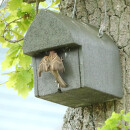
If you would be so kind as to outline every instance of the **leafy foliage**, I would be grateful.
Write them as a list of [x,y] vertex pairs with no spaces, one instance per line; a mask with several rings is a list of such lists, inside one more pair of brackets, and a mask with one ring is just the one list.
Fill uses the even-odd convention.
[[[3,71],[12,67],[13,66],[15,66],[15,71],[13,72],[7,73],[5,74],[9,76],[9,80],[6,83],[7,88],[12,88],[17,91],[19,92],[17,93],[23,97],[26,97],[33,87],[33,78],[32,61],[31,57],[27,56],[23,54],[23,50],[22,48],[24,35],[25,35],[27,31],[35,16],[35,3],[29,4],[23,2],[23,0],[18,0],[20,1],[14,0],[9,0],[4,8],[0,9],[0,43],[4,49],[4,47],[10,48],[9,49],[6,54],[6,58],[2,63],[2,69]],[[41,2],[40,5],[45,8],[47,7],[47,9],[54,9],[58,10],[57,5],[59,4],[60,0],[52,0],[50,6],[47,0],[45,2]]]
[[[126,114],[125,115],[123,109],[119,114],[114,112],[113,112],[111,117],[105,121],[105,125],[101,128],[96,129],[99,130],[122,130],[120,129],[126,130],[130,129],[130,116],[130,112],[129,112]],[[129,125],[127,125],[128,123]]]

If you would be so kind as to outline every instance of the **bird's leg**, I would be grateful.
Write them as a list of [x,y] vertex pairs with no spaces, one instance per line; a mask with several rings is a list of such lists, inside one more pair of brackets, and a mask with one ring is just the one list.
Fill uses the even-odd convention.
[[59,82],[58,84],[58,92],[61,93],[62,93]]

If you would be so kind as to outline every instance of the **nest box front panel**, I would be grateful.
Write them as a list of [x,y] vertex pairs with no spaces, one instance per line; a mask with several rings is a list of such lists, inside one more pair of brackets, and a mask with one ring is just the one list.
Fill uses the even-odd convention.
[[[65,91],[70,90],[76,88],[80,88],[80,80],[79,63],[79,48],[72,48],[74,49],[70,49],[63,51],[64,50],[58,51],[57,50],[57,54],[61,57],[62,57],[64,66],[65,68],[65,72],[61,73],[60,74],[63,79],[67,84],[67,87],[65,88],[61,88],[61,91]],[[34,68],[35,75],[34,82],[36,82],[35,84],[35,88],[37,91],[36,96],[41,97],[46,95],[53,94],[58,92],[58,85],[55,78],[54,77],[50,72],[43,72],[41,73],[41,77],[38,77],[38,67],[42,58],[47,54],[44,53],[37,57],[35,57]]]

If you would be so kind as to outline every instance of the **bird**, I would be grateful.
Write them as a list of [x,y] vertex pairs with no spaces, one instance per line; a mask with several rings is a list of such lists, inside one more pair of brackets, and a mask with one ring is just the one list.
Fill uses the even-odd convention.
[[50,70],[56,70],[63,73],[65,70],[63,63],[63,59],[58,56],[56,52],[52,51],[51,50],[49,55],[50,65]]
[[59,57],[55,51],[50,51],[49,56],[44,56],[40,62],[38,70],[38,76],[41,77],[41,73],[44,72],[49,72],[54,76],[56,80],[59,85],[59,87],[64,88],[67,86],[67,85],[60,75],[59,72],[62,72],[62,74],[65,70],[63,63],[63,59]]
[[49,70],[49,65],[50,67],[49,62],[49,56],[44,56],[40,62],[38,69],[38,76],[41,77],[41,73],[44,72],[48,72]]

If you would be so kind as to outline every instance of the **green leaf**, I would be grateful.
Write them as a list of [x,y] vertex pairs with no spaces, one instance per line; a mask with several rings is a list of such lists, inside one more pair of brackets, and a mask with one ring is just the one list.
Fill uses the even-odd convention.
[[8,7],[11,12],[15,12],[17,8],[20,8],[23,1],[21,0],[9,0],[8,5]]
[[[16,71],[9,73],[5,74],[9,76],[9,80],[6,83],[7,88],[12,88],[17,91],[18,91],[18,94],[25,98],[31,90],[33,87],[33,79],[32,62],[31,57],[24,55],[23,52],[22,47],[23,41],[21,41],[18,43],[10,43],[7,41],[2,37],[0,37],[0,42],[2,45],[2,47],[8,47],[9,49],[6,54],[6,58],[5,59],[2,63],[2,70],[5,70],[12,67],[13,66],[15,66],[16,70]],[[6,33],[4,35],[7,39],[12,40],[19,39],[24,37],[26,32],[28,28],[32,22],[35,16],[35,4],[28,4],[23,2],[23,0],[9,0],[6,7],[3,9],[0,10],[0,35],[3,35],[3,32],[7,23],[9,23],[9,24],[6,29],[7,29]],[[8,15],[7,13],[8,11]],[[10,23],[11,21],[11,25]]]
[[114,112],[113,111],[112,116],[105,121],[105,125],[101,128],[98,128],[98,130],[118,130],[120,127],[120,129],[124,128],[122,129],[126,129],[129,127],[127,126],[124,124],[123,125],[122,119],[123,119],[128,122],[130,121],[130,113],[128,113],[125,115],[123,115],[124,111],[123,109],[119,114]]
[[56,7],[53,6],[52,8],[57,10],[58,11],[60,10],[58,9],[60,8]]
[[125,115],[123,115],[123,118],[125,121],[130,123],[130,112]]
[[28,24],[27,26],[25,22],[24,24],[24,20],[20,20],[22,21],[17,23],[17,24],[19,28],[20,31],[26,32],[29,26]]
[[121,116],[124,112],[124,110],[121,110],[120,112]]
[[18,30],[17,32],[17,28],[13,29],[15,30],[11,30],[11,32],[13,35],[13,37],[14,35],[16,39],[18,39],[23,38],[22,31],[21,34]]
[[5,39],[4,38],[0,36],[0,43],[2,43],[2,45],[5,41]]
[[24,98],[26,98],[27,97],[29,92],[30,92],[29,87],[26,85],[24,86],[18,90],[18,95],[20,95]]
[[19,57],[19,66],[23,67],[25,69],[29,67],[30,66],[32,62],[32,58],[30,56],[24,55],[22,51],[21,50]]
[[18,9],[17,14],[18,17],[24,16],[24,13],[20,10],[22,9]]
[[31,5],[32,4],[23,3],[21,9],[22,12],[31,12],[33,8]]
[[42,2],[40,2],[41,6],[46,7],[49,5],[46,3],[46,1]]
[[17,19],[18,18],[16,14],[17,14],[17,12],[13,13],[15,12],[12,13],[6,17],[5,16],[5,21],[6,19],[7,23],[9,23],[15,19]]
[[10,48],[7,52],[6,55],[6,59],[1,63],[2,67],[2,70],[5,70],[11,67],[17,63],[18,61],[18,57],[19,49],[22,47],[18,44],[14,44],[7,46]]
[[0,35],[3,35],[3,32],[5,28],[5,23],[0,23]]
[[57,0],[51,4],[50,7],[51,8],[52,8],[58,4],[59,4],[61,0]]
[[12,72],[6,75],[10,76],[9,79],[6,84],[7,88],[10,88],[14,86],[16,82],[16,76],[17,78],[16,73],[12,73]]
[[18,91],[18,95],[20,95],[24,98],[27,97],[28,93],[32,90],[33,84],[32,86],[33,82],[33,73],[31,69],[29,70],[24,70],[23,68],[19,67],[17,67],[15,72],[12,72],[8,74],[9,78],[9,81],[7,81],[6,85],[8,88],[12,88],[17,91]]

